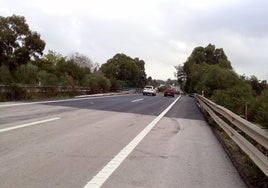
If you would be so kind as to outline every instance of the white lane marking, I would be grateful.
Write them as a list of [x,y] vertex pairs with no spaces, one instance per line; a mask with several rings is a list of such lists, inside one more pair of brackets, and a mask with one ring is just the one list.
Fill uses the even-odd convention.
[[85,188],[98,188],[102,186],[103,184],[112,174],[120,165],[135,148],[151,130],[163,117],[172,107],[179,99],[182,96],[180,96],[157,117],[148,125],[127,145],[107,164],[103,167],[101,171],[90,180],[84,187]]
[[135,102],[142,101],[144,99],[138,99],[136,100],[130,101],[134,103]]
[[55,118],[54,118],[43,120],[38,121],[30,123],[28,123],[16,126],[6,128],[0,129],[0,133],[3,132],[11,131],[12,130],[26,127],[35,125],[48,122],[53,121],[60,119],[61,118],[57,117]]
[[97,97],[83,98],[67,99],[58,100],[48,101],[33,102],[23,103],[6,104],[0,105],[0,108],[6,107],[17,106],[29,105],[36,104],[41,104],[52,103],[63,102],[72,101],[87,100],[95,99],[104,98],[117,97],[122,96],[126,96],[124,95],[119,95],[117,96],[107,96]]

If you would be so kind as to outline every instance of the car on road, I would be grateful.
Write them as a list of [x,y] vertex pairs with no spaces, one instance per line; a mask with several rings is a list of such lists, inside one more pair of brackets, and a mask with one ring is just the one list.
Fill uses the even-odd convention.
[[172,88],[168,88],[164,90],[164,97],[169,96],[170,96],[174,97],[175,95],[175,93],[173,89]]
[[148,85],[144,87],[146,88],[143,89],[143,95],[149,95],[156,96],[156,89],[152,86]]

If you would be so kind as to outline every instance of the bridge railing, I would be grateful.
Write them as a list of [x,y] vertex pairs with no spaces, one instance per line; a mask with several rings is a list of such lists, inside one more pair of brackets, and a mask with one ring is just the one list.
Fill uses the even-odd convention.
[[264,172],[267,177],[268,175],[268,159],[266,155],[262,152],[246,138],[249,137],[257,143],[263,146],[267,152],[268,146],[268,131],[246,120],[235,114],[229,110],[221,106],[216,104],[210,100],[200,95],[194,95],[201,109],[209,114],[212,119],[221,127],[238,146],[243,150],[260,169]]

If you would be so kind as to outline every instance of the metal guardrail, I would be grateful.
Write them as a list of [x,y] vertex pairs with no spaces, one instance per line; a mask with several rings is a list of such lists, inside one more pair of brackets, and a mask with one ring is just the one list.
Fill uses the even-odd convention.
[[[208,99],[200,95],[195,95],[201,109],[207,112],[211,117],[229,136],[233,140],[251,159],[264,173],[268,177],[268,157],[264,154],[241,134],[240,133],[241,131],[247,135],[252,139],[265,148],[268,149],[268,131],[259,127],[235,114],[229,110],[221,106],[216,104]],[[227,124],[222,118],[223,116],[228,122]],[[236,130],[234,127],[238,128],[240,130]],[[233,127],[230,125],[228,123],[229,123],[233,125]]]

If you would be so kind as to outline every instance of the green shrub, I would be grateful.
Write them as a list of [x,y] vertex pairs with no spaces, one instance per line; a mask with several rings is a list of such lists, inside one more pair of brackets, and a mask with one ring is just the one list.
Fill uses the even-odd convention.
[[12,83],[13,79],[11,74],[7,66],[6,65],[2,65],[0,68],[0,83],[3,84],[7,84],[7,85],[11,83]]
[[20,86],[16,84],[12,84],[9,88],[7,92],[7,99],[10,100],[17,100],[28,99],[27,91],[26,88],[20,87]]
[[39,71],[38,74],[38,79],[40,82],[42,86],[57,86],[59,84],[59,80],[55,74],[49,73],[43,70],[41,71]]
[[38,82],[38,68],[37,66],[30,63],[28,63],[24,65],[20,65],[16,71],[15,74],[16,79],[18,83],[29,84],[37,84]]
[[236,84],[235,86],[228,88],[224,90],[218,90],[214,91],[212,96],[212,100],[218,104],[223,106],[227,108],[237,114],[244,114],[244,110],[246,103],[248,103],[252,98],[252,94],[250,86],[248,84],[241,82],[240,84]]
[[255,116],[256,122],[267,128],[268,128],[268,90],[264,90],[259,97],[256,98],[256,102],[255,107],[256,112]]

